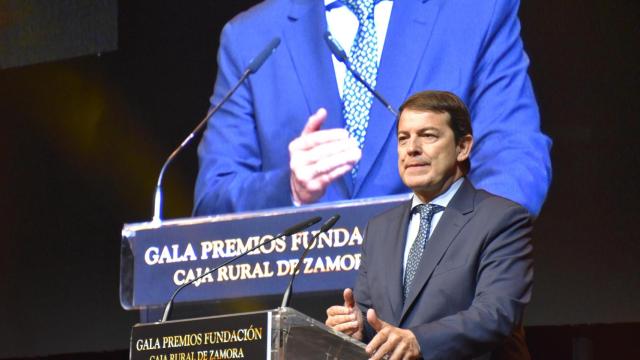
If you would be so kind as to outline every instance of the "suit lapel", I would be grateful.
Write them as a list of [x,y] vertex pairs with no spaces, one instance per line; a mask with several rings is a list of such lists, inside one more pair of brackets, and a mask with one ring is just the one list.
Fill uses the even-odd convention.
[[[409,94],[415,76],[420,66],[423,55],[431,37],[432,29],[436,21],[439,8],[436,2],[425,0],[403,0],[394,2],[380,64],[378,72],[376,89],[383,96],[397,109]],[[359,168],[353,196],[357,196],[362,184],[375,162],[389,136],[395,133],[395,118],[378,100],[374,99],[363,152],[363,157],[359,164]]]
[[411,289],[403,307],[400,322],[404,320],[410,308],[418,295],[426,285],[434,270],[442,258],[451,243],[456,237],[460,231],[472,217],[474,205],[475,190],[466,178],[460,188],[447,207],[443,215],[427,243]]
[[[292,0],[288,16],[289,24],[285,28],[283,36],[293,64],[294,69],[307,102],[309,115],[321,107],[327,108],[328,117],[323,126],[324,129],[335,128],[341,128],[345,127],[341,112],[342,105],[338,90],[330,51],[326,45],[323,36],[327,29],[325,12],[323,2],[318,0]],[[347,189],[346,194],[352,194],[353,185],[350,176],[344,176],[337,180],[337,185]],[[306,121],[306,119],[299,119],[298,121]]]
[[[389,267],[385,266],[386,278],[386,284],[388,299],[393,315],[394,321],[399,321],[403,305],[402,292],[403,283],[402,274],[404,251],[411,207],[411,200],[408,200],[399,210],[401,213],[396,216],[392,216],[393,222],[390,223],[383,238],[384,250],[380,253],[388,255],[385,261]],[[389,269],[400,269],[400,271],[394,271]]]

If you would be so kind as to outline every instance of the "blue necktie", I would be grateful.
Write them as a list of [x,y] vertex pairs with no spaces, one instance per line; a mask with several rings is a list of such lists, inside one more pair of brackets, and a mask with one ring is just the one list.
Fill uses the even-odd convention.
[[[359,22],[357,33],[351,49],[349,58],[352,66],[374,89],[376,85],[377,63],[377,37],[374,19],[374,0],[341,0],[355,14]],[[343,115],[346,121],[346,127],[352,137],[357,140],[360,149],[364,148],[364,143],[369,120],[369,114],[372,102],[372,94],[347,71],[343,88]],[[357,171],[355,166],[351,174],[355,178]]]
[[406,299],[411,289],[412,284],[418,269],[418,266],[422,257],[426,243],[428,239],[431,227],[431,223],[434,215],[438,212],[443,211],[445,207],[433,204],[419,204],[413,210],[414,212],[419,211],[420,215],[420,222],[418,234],[410,249],[407,260],[405,271],[403,293],[403,303]]

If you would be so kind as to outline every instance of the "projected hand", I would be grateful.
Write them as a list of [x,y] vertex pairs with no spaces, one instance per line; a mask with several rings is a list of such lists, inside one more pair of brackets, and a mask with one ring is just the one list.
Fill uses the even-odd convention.
[[359,309],[355,307],[355,303],[352,290],[347,288],[343,291],[344,305],[342,306],[332,306],[327,309],[327,319],[325,324],[337,331],[339,331],[351,336],[356,339],[362,340],[363,336],[363,320],[362,315]]
[[327,117],[326,109],[320,108],[316,113],[310,116],[300,136],[292,141],[289,145],[291,178],[290,182],[292,195],[295,202],[301,204],[313,203],[323,196],[328,186],[336,179],[351,170],[356,162],[361,158],[361,152],[356,141],[349,137],[347,130],[338,128],[326,130],[319,130]]

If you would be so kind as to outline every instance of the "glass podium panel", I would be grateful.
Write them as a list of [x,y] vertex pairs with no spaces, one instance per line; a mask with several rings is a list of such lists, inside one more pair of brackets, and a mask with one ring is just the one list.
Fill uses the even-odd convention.
[[306,359],[313,360],[340,359],[349,360],[368,359],[369,357],[364,350],[365,344],[339,332],[335,331],[324,324],[291,308],[281,308],[273,311],[273,333],[277,335],[272,340],[272,359]]
[[364,344],[332,329],[320,322],[291,308],[279,308],[274,310],[171,321],[160,323],[135,324],[131,332],[130,360],[210,360],[240,358],[282,360],[280,359],[325,360],[330,359],[353,360],[368,359]]

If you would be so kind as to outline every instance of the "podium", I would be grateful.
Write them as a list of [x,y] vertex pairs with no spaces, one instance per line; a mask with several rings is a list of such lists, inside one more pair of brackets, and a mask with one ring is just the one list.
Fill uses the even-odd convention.
[[325,360],[329,359],[356,360],[369,358],[364,349],[366,345],[328,327],[318,321],[290,308],[280,308],[273,310],[157,323],[135,325],[132,330],[130,353],[130,360],[205,360],[228,359],[268,359],[272,360],[291,359]]

